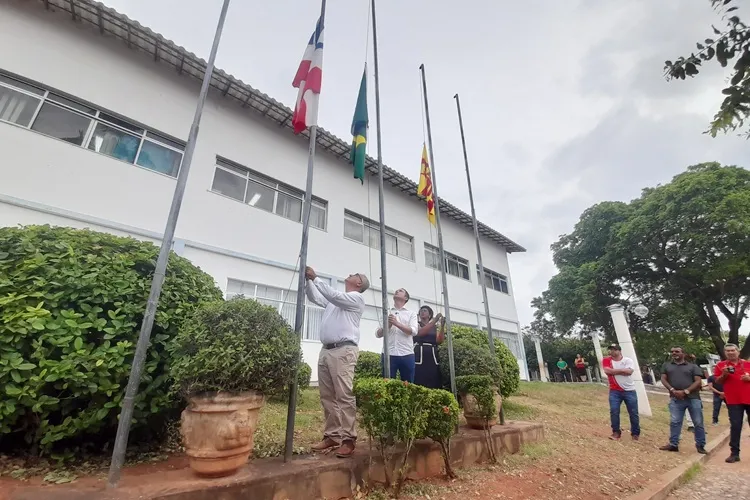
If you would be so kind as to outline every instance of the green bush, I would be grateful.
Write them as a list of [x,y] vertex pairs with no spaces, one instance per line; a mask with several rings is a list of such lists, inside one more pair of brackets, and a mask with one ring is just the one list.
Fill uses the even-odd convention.
[[367,351],[361,351],[359,355],[355,368],[354,382],[364,378],[382,378],[382,368],[381,355],[379,354]]
[[[113,433],[127,380],[159,248],[150,243],[87,230],[45,226],[29,226],[20,228],[0,228],[0,438],[22,436],[32,450],[43,450],[64,439],[90,436],[97,433],[105,439]],[[136,427],[147,425],[174,405],[169,396],[167,348],[185,315],[202,302],[220,300],[222,295],[212,278],[185,259],[172,254],[154,323],[149,350],[133,416]]]
[[298,377],[298,391],[301,392],[309,388],[310,386],[312,372],[312,368],[306,362],[301,362],[299,366]]
[[[499,362],[490,352],[488,347],[477,345],[467,338],[458,338],[453,340],[453,346],[456,377],[471,375],[489,375],[498,387],[502,382],[502,369]],[[450,380],[447,342],[444,342],[439,349],[440,366],[444,382]]]
[[456,377],[456,384],[458,393],[463,396],[470,394],[476,398],[480,412],[479,416],[488,421],[497,417],[498,411],[495,401],[495,393],[494,382],[489,376],[473,375],[461,376]]
[[[501,395],[506,398],[517,392],[520,385],[520,370],[517,359],[509,348],[499,339],[494,340],[495,354],[500,364],[501,376],[497,384]],[[453,335],[454,341],[458,339],[468,340],[476,346],[489,348],[488,338],[485,331],[474,328],[461,325],[454,325],[451,330]]]
[[253,390],[269,395],[276,394],[284,390],[296,376],[294,368],[301,358],[301,351],[297,337],[276,309],[251,299],[238,297],[231,300],[204,304],[185,321],[170,347],[172,362],[170,373],[174,381],[175,387],[184,396],[205,392],[237,392]]
[[440,445],[445,467],[446,474],[449,479],[457,477],[451,465],[450,450],[450,440],[454,433],[458,425],[459,411],[459,406],[453,394],[447,391],[439,389],[428,390],[429,395],[427,403],[424,410],[427,414],[426,420],[427,424],[424,430],[424,436],[431,439]]

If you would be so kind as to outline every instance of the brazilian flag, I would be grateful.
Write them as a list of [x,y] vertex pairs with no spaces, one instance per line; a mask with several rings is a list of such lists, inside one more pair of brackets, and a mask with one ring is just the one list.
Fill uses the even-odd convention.
[[355,110],[351,128],[351,132],[353,136],[350,160],[354,167],[353,174],[354,178],[358,178],[363,185],[365,172],[366,149],[368,122],[367,95],[367,71],[365,66],[362,78]]

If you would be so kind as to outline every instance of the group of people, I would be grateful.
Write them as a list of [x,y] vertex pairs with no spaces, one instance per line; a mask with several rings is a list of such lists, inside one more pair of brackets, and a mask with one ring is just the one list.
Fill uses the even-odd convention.
[[[561,356],[556,363],[560,381],[566,382],[567,380],[581,382],[586,382],[588,378],[587,368],[588,364],[581,354],[577,354],[574,363],[574,370],[570,370],[571,374],[569,378],[566,373],[569,371],[569,365]],[[575,372],[575,376],[571,375]],[[556,375],[556,380],[559,378]]]
[[[335,449],[336,457],[347,458],[354,453],[357,438],[356,427],[356,400],[353,390],[354,373],[359,353],[360,322],[365,309],[364,292],[371,286],[368,277],[364,274],[358,273],[348,276],[345,281],[345,291],[336,290],[318,277],[312,267],[305,267],[306,295],[309,300],[324,309],[320,325],[319,337],[322,344],[318,362],[318,380],[321,403],[324,411],[325,426],[322,441],[312,447],[313,452],[326,452]],[[432,388],[441,388],[442,384],[437,349],[444,337],[444,317],[440,314],[435,315],[430,306],[422,306],[418,313],[408,310],[409,293],[403,288],[395,292],[388,320],[388,351],[390,362],[390,376]],[[379,337],[384,336],[382,327],[374,333]]]
[[[670,429],[669,443],[659,448],[664,451],[678,452],[684,417],[687,411],[694,431],[696,451],[705,455],[706,436],[701,396],[704,374],[702,369],[694,363],[695,358],[687,355],[682,347],[674,347],[670,349],[671,361],[663,365],[661,372],[661,383],[669,391]],[[713,375],[708,379],[708,386],[714,396],[714,403],[712,423],[717,425],[721,404],[726,404],[730,422],[730,455],[726,460],[727,464],[740,461],[740,440],[745,413],[750,420],[750,362],[740,359],[738,346],[727,343],[724,348],[725,359],[715,366]],[[641,432],[639,422],[638,401],[632,376],[635,365],[632,359],[623,356],[620,346],[613,344],[609,346],[609,356],[603,359],[604,372],[608,375],[610,390],[609,396],[612,433],[610,439],[620,440],[622,435],[620,424],[620,407],[624,402],[630,419],[632,440],[638,440]]]

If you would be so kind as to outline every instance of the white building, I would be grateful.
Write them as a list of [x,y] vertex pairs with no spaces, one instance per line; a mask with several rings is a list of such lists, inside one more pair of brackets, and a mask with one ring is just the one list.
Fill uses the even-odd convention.
[[[0,226],[47,224],[89,228],[158,242],[164,228],[205,62],[173,43],[99,3],[89,0],[6,0],[0,3],[0,172]],[[174,250],[211,274],[228,297],[239,292],[278,306],[283,315],[293,322],[297,262],[301,232],[300,216],[307,161],[307,138],[292,135],[290,109],[220,70],[214,72],[174,243]],[[343,278],[356,271],[368,274],[374,287],[365,295],[369,306],[362,324],[361,349],[380,352],[381,344],[375,337],[380,305],[378,230],[368,219],[377,219],[377,181],[357,186],[347,159],[350,144],[321,129],[318,139],[308,263],[342,290]],[[428,303],[437,311],[440,283],[438,262],[424,202],[416,198],[416,183],[387,167],[385,198],[390,229],[387,236],[390,291],[403,286],[411,293],[413,309]],[[484,326],[483,306],[470,216],[441,199],[452,320],[456,323]],[[509,270],[508,253],[524,251],[522,247],[485,225],[480,226],[483,257],[492,286],[488,291],[493,331],[518,357],[523,378],[528,378]],[[318,309],[312,306],[307,309],[303,351],[316,379]],[[367,169],[374,175],[377,167],[370,158]]]

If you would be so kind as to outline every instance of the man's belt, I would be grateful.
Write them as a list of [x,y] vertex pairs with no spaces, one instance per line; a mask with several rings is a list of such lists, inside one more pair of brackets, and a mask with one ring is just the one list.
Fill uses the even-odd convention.
[[354,342],[349,340],[343,340],[345,341],[335,342],[336,343],[323,344],[323,348],[327,350],[335,349],[341,347],[348,346],[352,346],[357,347],[357,343]]

